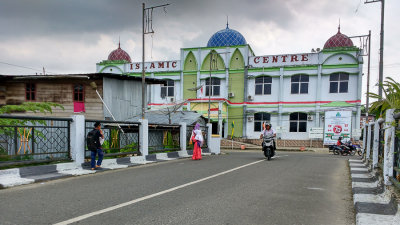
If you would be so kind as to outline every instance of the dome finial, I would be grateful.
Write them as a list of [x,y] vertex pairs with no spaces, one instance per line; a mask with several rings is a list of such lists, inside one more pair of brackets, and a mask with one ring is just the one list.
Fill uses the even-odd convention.
[[226,29],[229,29],[228,24],[229,26],[229,24],[228,20],[229,22],[228,18],[228,14],[227,17],[227,24]]
[[340,17],[339,19],[338,32],[339,34],[340,32]]
[[118,48],[120,48],[120,35],[119,38],[119,43]]

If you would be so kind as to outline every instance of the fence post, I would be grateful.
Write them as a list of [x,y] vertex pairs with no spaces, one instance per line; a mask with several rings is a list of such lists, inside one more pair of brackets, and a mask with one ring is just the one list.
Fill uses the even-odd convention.
[[212,129],[212,125],[211,123],[207,123],[206,125],[208,129],[206,130],[208,130],[207,137],[207,145],[209,149],[211,145]]
[[394,115],[394,109],[390,109],[386,111],[385,129],[385,133],[384,158],[384,169],[383,173],[384,177],[384,184],[387,185],[391,185],[392,183],[389,178],[393,176],[394,155],[395,133],[395,127],[391,125],[394,120],[393,113]]
[[148,155],[148,120],[146,119],[140,119],[139,122],[141,123],[139,127],[139,149],[143,157],[144,156]]
[[179,123],[180,125],[180,148],[182,151],[186,151],[186,138],[187,124],[184,122]]
[[366,159],[366,163],[369,163],[370,154],[371,144],[371,127],[372,123],[370,123],[366,126],[368,126],[367,137],[367,144]]
[[84,163],[85,153],[85,136],[86,138],[85,129],[85,116],[83,115],[73,115],[72,117],[73,121],[71,122],[70,131],[71,158],[74,160],[76,165],[80,165]]
[[379,156],[378,157],[379,141],[379,130],[380,128],[378,120],[374,123],[374,129],[373,148],[373,159],[372,168],[376,168],[378,166],[378,162]]

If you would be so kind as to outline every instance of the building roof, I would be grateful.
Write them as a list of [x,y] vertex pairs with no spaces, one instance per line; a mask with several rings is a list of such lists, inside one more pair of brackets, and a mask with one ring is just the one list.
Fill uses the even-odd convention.
[[[200,124],[204,123],[205,120],[202,114],[198,113],[194,111],[177,111],[179,112],[171,113],[171,124],[178,124],[182,122],[184,122],[188,125],[192,125],[199,121]],[[165,111],[150,111],[145,113],[145,117],[149,122],[149,124],[168,124],[168,120],[169,118]],[[131,118],[126,121],[137,121],[142,118],[140,114],[136,116]]]
[[345,35],[340,32],[340,28],[339,26],[337,34],[333,35],[332,37],[327,40],[324,46],[324,49],[330,48],[345,47],[352,47],[354,46],[352,41],[349,37]]
[[123,60],[130,62],[131,62],[131,58],[130,58],[129,54],[120,48],[120,44],[119,42],[118,48],[114,50],[109,54],[108,59],[108,60],[112,61]]
[[[8,75],[0,74],[0,80],[14,79],[22,79],[20,80],[29,79],[40,79],[44,80],[53,79],[97,79],[105,77],[110,78],[121,80],[134,80],[141,81],[142,79],[141,77],[137,76],[131,76],[119,74],[109,73],[84,73],[80,74],[62,74],[40,75],[30,75],[32,74],[24,75]],[[166,82],[168,81],[155,78],[147,78],[146,76],[145,81],[148,84],[166,84]]]
[[242,34],[235,30],[231,29],[229,29],[228,24],[227,25],[226,29],[221,30],[217,32],[210,38],[208,42],[207,47],[214,47],[229,46],[244,45],[248,43],[246,41]]

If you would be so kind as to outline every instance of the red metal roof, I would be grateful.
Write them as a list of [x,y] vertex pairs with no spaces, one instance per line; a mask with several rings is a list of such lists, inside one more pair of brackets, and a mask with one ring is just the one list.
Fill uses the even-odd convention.
[[324,49],[330,48],[343,47],[352,47],[354,46],[352,40],[348,37],[340,32],[340,27],[338,30],[338,33],[333,36],[327,40],[324,46]]
[[118,47],[115,51],[114,49],[110,54],[109,53],[108,60],[112,61],[119,60],[125,60],[129,62],[131,62],[131,58],[130,58],[129,54],[120,48],[120,43]]

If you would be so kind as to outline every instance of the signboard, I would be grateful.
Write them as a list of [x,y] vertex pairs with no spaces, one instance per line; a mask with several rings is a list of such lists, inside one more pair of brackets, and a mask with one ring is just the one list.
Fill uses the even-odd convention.
[[322,140],[323,136],[324,128],[322,127],[312,127],[314,128],[310,128],[309,131],[309,137],[310,139],[315,138],[321,138]]
[[[176,61],[161,61],[149,62],[145,62],[145,71],[148,72],[159,72],[174,71],[178,71],[181,69],[180,66],[180,61],[174,60]],[[128,71],[126,72],[130,72],[137,73],[142,72],[142,63],[140,62],[136,62],[128,64]]]
[[352,112],[350,111],[329,111],[325,112],[325,118],[324,139],[324,144],[327,145],[334,144],[336,143],[338,138],[341,137],[344,139],[349,139],[351,134],[351,118]]
[[301,54],[295,54],[277,55],[255,56],[253,56],[249,58],[249,62],[250,66],[256,68],[277,67],[295,65],[309,65],[318,64],[318,53],[305,53]]

